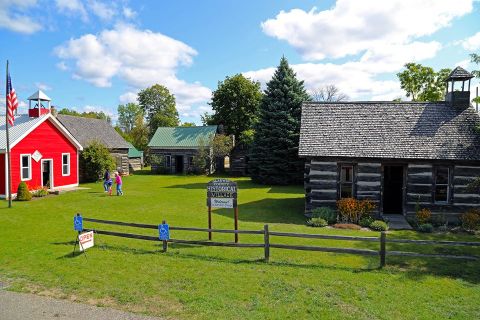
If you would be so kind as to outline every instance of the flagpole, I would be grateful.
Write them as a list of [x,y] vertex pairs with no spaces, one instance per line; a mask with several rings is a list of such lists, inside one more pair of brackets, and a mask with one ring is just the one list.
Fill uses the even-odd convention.
[[9,93],[8,90],[8,82],[9,66],[9,62],[7,59],[6,72],[6,96],[5,94],[6,102],[6,116],[5,120],[6,130],[6,146],[7,168],[7,179],[8,201],[8,207],[10,208],[12,207],[11,186],[11,169],[10,152],[9,131],[8,110],[8,104],[7,97]]

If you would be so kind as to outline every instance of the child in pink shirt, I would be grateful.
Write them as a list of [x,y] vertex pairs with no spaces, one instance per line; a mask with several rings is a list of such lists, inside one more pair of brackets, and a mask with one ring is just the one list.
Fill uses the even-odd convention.
[[123,195],[122,186],[122,179],[118,172],[115,172],[115,178],[116,188],[117,196]]

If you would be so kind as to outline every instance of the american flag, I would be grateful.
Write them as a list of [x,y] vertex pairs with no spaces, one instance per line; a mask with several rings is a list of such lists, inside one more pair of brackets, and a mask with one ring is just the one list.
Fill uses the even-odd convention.
[[18,106],[18,102],[15,90],[12,86],[10,75],[8,73],[7,78],[7,90],[6,95],[7,105],[8,121],[11,126],[15,125],[14,124],[14,112],[17,108]]

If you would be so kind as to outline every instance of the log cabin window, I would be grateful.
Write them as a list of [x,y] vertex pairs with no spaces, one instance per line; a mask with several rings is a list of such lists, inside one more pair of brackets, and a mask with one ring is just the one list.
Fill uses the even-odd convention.
[[340,172],[340,198],[352,198],[353,196],[353,183],[354,179],[353,177],[354,173],[352,165],[341,165]]
[[188,167],[192,167],[193,165],[193,156],[189,156],[187,159]]
[[448,203],[450,199],[449,195],[450,187],[450,168],[446,166],[438,166],[434,168],[434,203]]
[[68,153],[63,153],[62,156],[62,176],[69,176],[70,174],[70,154]]
[[23,154],[20,156],[21,172],[21,180],[23,181],[30,180],[31,178],[31,155],[27,154]]
[[170,168],[171,166],[171,157],[170,155],[166,155],[165,158],[165,164],[166,168]]

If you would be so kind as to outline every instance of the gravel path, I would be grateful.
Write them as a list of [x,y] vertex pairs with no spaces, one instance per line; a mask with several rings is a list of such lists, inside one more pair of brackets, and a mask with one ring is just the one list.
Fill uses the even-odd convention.
[[65,300],[61,300],[29,294],[19,293],[2,290],[0,285],[0,320],[28,320],[59,319],[90,320],[101,320],[105,319],[112,320],[159,320],[160,318],[142,316],[129,313],[108,308],[97,307],[69,301]]

